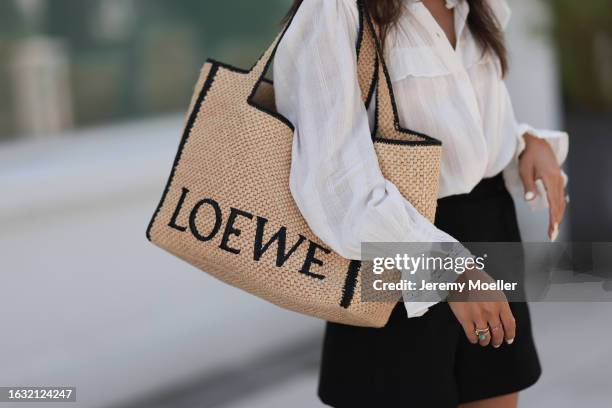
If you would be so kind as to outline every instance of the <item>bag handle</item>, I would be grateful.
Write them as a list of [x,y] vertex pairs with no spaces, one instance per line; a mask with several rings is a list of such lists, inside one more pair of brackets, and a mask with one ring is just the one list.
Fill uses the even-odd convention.
[[[364,0],[356,0],[359,13],[360,24],[357,42],[357,52],[358,80],[363,100],[367,107],[371,99],[375,85],[377,89],[375,124],[373,137],[374,141],[409,144],[441,145],[439,141],[421,133],[400,126],[399,119],[391,82],[386,65],[382,48],[372,19]],[[279,44],[297,13],[296,10],[268,48],[248,72],[253,87],[249,99],[253,97],[264,77],[275,54]],[[377,135],[382,133],[382,137]]]
[[376,118],[375,129],[373,137],[374,141],[405,144],[430,145],[441,145],[441,142],[426,135],[419,132],[402,127],[399,122],[399,118],[391,81],[385,61],[382,47],[375,29],[375,26],[371,16],[367,9],[364,0],[357,0],[358,6],[361,14],[365,16],[366,43],[368,48],[373,47],[373,51],[368,51],[375,53],[378,62],[376,76],[377,92],[376,105]]
[[[363,102],[368,105],[373,95],[377,79],[376,75],[378,70],[378,60],[376,52],[368,51],[373,49],[374,43],[373,39],[364,34],[366,25],[363,10],[358,4],[360,19],[360,23],[356,46],[357,50],[357,74]],[[249,83],[252,84],[253,88],[250,93],[252,97],[265,77],[279,44],[293,20],[298,10],[296,10],[277,35],[270,45],[248,72],[250,79]],[[356,0],[357,4],[361,1]]]

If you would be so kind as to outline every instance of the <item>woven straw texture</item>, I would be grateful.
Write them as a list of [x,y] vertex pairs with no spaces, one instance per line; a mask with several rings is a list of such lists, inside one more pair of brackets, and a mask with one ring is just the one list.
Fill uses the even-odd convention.
[[[248,72],[209,59],[204,65],[192,100],[182,139],[164,194],[148,228],[147,236],[156,245],[225,282],[288,309],[330,321],[359,326],[380,327],[385,324],[398,298],[383,302],[363,302],[359,276],[371,266],[364,262],[347,260],[330,250],[309,228],[292,198],[289,187],[293,126],[274,111],[273,85],[262,78],[290,21],[254,66]],[[378,82],[377,111],[378,132],[372,137],[382,172],[423,215],[433,221],[437,195],[441,147],[438,141],[400,127],[387,71],[373,24],[362,4],[358,2],[362,21],[358,49],[358,76],[364,101],[368,100],[374,85]]]

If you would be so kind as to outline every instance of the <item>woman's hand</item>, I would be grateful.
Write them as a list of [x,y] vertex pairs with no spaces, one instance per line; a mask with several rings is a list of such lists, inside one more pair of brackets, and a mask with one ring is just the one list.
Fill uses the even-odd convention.
[[[463,328],[466,336],[471,343],[475,344],[479,343],[483,347],[492,344],[494,348],[500,347],[505,339],[508,345],[513,343],[516,332],[516,323],[505,295],[502,291],[487,291],[465,290],[467,291],[450,293],[448,299],[449,305],[455,316]],[[473,269],[465,272],[457,278],[457,282],[465,282],[467,288],[469,281],[495,282],[490,276],[481,270]],[[488,332],[479,339],[476,333],[477,330],[486,330],[488,327]]]
[[520,157],[519,167],[519,171],[525,190],[525,200],[530,201],[535,198],[537,193],[536,180],[541,179],[546,190],[547,198],[549,205],[549,220],[548,235],[551,241],[555,241],[558,235],[559,230],[559,226],[564,216],[566,204],[565,182],[553,151],[551,147],[546,140],[538,138],[527,133],[524,137],[526,143],[526,147]]

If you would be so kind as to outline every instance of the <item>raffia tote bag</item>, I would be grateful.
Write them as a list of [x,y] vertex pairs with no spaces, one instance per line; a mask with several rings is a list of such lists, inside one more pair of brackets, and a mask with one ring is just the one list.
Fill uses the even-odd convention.
[[[328,248],[308,227],[293,199],[289,189],[292,142],[294,129],[291,123],[275,111],[273,84],[264,77],[280,41],[291,22],[290,20],[257,63],[248,72],[210,59],[203,66],[168,182],[147,231],[147,236],[153,243],[220,280],[288,309],[330,321],[359,326],[380,327],[385,325],[398,298],[385,302],[363,302],[360,273],[362,262],[343,258]],[[363,99],[367,104],[377,88],[377,128],[373,140],[382,172],[423,215],[433,221],[437,197],[441,143],[427,136],[400,127],[390,82],[373,22],[362,3],[358,1],[361,21],[357,47],[359,81]]]

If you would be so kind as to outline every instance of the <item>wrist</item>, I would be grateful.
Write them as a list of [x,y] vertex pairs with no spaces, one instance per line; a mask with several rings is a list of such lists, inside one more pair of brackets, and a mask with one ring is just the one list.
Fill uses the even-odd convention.
[[532,134],[528,132],[527,132],[523,134],[523,138],[525,142],[525,146],[526,148],[530,146],[531,145],[535,145],[539,144],[548,143],[543,139]]
[[522,151],[519,156],[519,160],[523,158],[526,152],[531,151],[536,151],[544,145],[548,143],[547,141],[543,139],[526,132],[523,136],[524,143],[524,147]]

